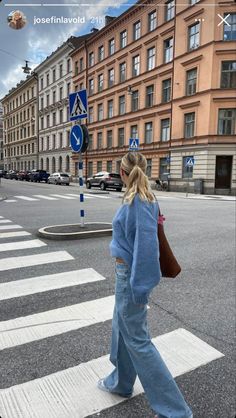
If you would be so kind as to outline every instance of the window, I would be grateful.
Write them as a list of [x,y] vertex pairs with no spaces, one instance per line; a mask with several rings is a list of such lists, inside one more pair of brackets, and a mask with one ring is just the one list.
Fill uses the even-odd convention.
[[151,107],[153,106],[154,92],[154,85],[151,85],[146,87],[146,107]]
[[45,118],[41,117],[41,129],[44,129],[44,119]]
[[169,141],[170,139],[170,119],[168,118],[166,119],[162,119],[161,122],[161,141]]
[[236,88],[236,61],[223,61],[221,64],[221,88]]
[[[41,90],[42,90],[44,86],[44,82],[42,81],[44,81],[42,77],[40,81]],[[20,105],[21,103],[21,95],[20,97]]]
[[155,47],[154,47],[147,49],[147,70],[152,70],[155,66]]
[[169,173],[168,164],[167,158],[166,157],[164,158],[160,158],[159,163],[159,175],[162,180],[162,175],[165,173]]
[[[70,147],[70,131],[67,131],[67,147]],[[68,169],[68,171],[69,171],[69,170]]]
[[48,107],[50,103],[50,97],[48,93],[46,96],[46,106]]
[[52,103],[55,104],[56,102],[56,91],[54,91],[52,92],[53,98]]
[[219,109],[218,120],[218,135],[235,135],[236,131],[236,126],[235,128],[236,120],[236,109],[229,108],[227,109]]
[[102,44],[98,49],[98,60],[99,62],[103,60],[104,58],[104,47]]
[[185,156],[184,158],[183,156],[182,167],[182,178],[192,178],[193,176],[193,165],[190,166],[188,165],[187,164],[189,160],[195,158],[192,156]]
[[113,139],[112,130],[108,130],[107,133],[107,148],[112,148],[113,143]]
[[138,126],[136,125],[132,125],[130,130],[130,134],[132,139],[137,139],[138,137]]
[[125,114],[125,95],[121,95],[123,96],[119,96],[119,115],[121,115]]
[[63,135],[61,132],[59,135],[59,148],[62,148],[63,146]]
[[168,62],[172,61],[173,57],[173,38],[170,38],[164,41],[164,63],[168,63]]
[[136,21],[138,22],[134,23],[133,28],[133,39],[134,41],[140,38],[141,36],[141,21]]
[[134,91],[133,90],[132,96],[131,107],[132,111],[137,111],[139,107],[139,94],[138,90]]
[[111,161],[107,161],[107,172],[112,172],[112,159]]
[[[46,149],[49,150],[50,143],[50,139],[48,135],[46,138]],[[28,154],[30,150],[29,145],[28,144]]]
[[40,108],[43,109],[44,107],[44,99],[45,98],[41,97],[40,102],[41,103]]
[[89,143],[88,148],[89,150],[93,149],[93,134],[89,134]]
[[52,71],[52,79],[54,83],[56,80],[56,70],[55,67]]
[[148,14],[148,31],[150,32],[156,29],[157,25],[157,15],[156,10]]
[[118,147],[120,147],[124,146],[124,128],[118,128]]
[[[98,132],[97,135],[97,148],[100,149],[102,148],[102,132]],[[101,169],[99,170],[98,168],[98,171],[101,171]]]
[[46,120],[46,127],[49,128],[50,126],[50,115],[47,115]]
[[152,142],[153,140],[153,126],[152,122],[149,122],[145,123],[145,143],[148,144]]
[[88,177],[92,177],[93,175],[93,162],[91,161],[89,162],[88,163]]
[[175,10],[175,4],[174,0],[172,0],[168,1],[165,5],[165,21],[169,21],[170,20],[173,18],[174,18]]
[[59,115],[59,119],[60,123],[63,123],[63,109],[60,109]]
[[54,133],[52,136],[52,149],[56,149],[56,136]]
[[67,96],[69,96],[70,92],[70,85],[71,87],[70,83],[71,82],[67,83]]
[[115,50],[115,39],[113,38],[111,39],[110,39],[108,43],[109,49],[109,55],[110,55],[114,54]]
[[88,58],[89,63],[89,67],[93,66],[94,64],[94,52],[90,52],[89,55],[89,60]]
[[62,78],[63,74],[63,64],[60,64],[59,69],[59,77]]
[[69,58],[67,61],[67,73],[70,73],[71,69],[71,61]]
[[195,67],[194,69],[187,71],[186,76],[186,95],[190,96],[191,95],[195,94],[196,92],[197,73],[197,69]]
[[104,120],[103,119],[103,104],[98,104],[98,121]]
[[[49,72],[46,76],[46,85],[49,86],[50,82],[49,76]],[[25,101],[25,93],[24,95],[24,103]]]
[[113,116],[113,100],[109,100],[108,103],[108,118],[112,118]]
[[99,74],[98,77],[98,90],[99,92],[103,90],[103,86],[104,78],[103,74]]
[[53,126],[57,125],[56,124],[56,112],[53,112],[52,115],[53,122]]
[[108,87],[112,87],[114,84],[114,79],[115,75],[114,72],[114,68],[110,69],[108,71]]
[[77,60],[75,63],[75,76],[78,75],[79,71],[78,62]]
[[194,136],[195,118],[195,114],[196,113],[192,112],[184,115],[184,138],[190,138]]
[[102,161],[97,161],[97,172],[103,171],[102,170]]
[[132,73],[133,77],[138,76],[140,73],[140,56],[138,55],[132,58]]
[[200,25],[201,24],[197,23],[188,28],[188,49],[190,50],[195,49],[199,47],[199,31]]
[[120,82],[124,82],[126,79],[126,62],[124,62],[120,64],[119,67],[119,80]]
[[89,93],[91,96],[94,92],[94,79],[90,79],[89,82]]
[[[224,23],[224,35],[223,40],[226,41],[236,40],[236,13],[230,13],[230,16],[229,13],[225,13],[224,15],[224,19],[225,19],[227,23]],[[228,17],[226,16],[229,15]]]
[[79,60],[79,68],[80,72],[82,72],[84,68],[84,61],[82,56]]
[[120,48],[124,48],[127,44],[127,30],[125,30],[121,32],[120,35]]
[[60,87],[59,92],[59,100],[62,100],[63,98],[63,87]]
[[88,122],[91,123],[94,121],[94,116],[93,107],[89,107],[88,110]]
[[150,178],[152,174],[152,159],[147,159],[147,165],[146,174],[148,178]]
[[162,85],[162,103],[166,103],[170,101],[171,99],[171,79],[165,79],[167,80],[163,80]]

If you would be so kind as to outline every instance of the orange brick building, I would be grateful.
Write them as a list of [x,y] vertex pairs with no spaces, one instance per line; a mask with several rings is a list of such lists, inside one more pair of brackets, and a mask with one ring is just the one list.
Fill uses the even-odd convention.
[[[235,193],[236,177],[235,147],[236,119],[235,90],[236,86],[236,20],[235,3],[231,1],[187,0],[165,1],[139,1],[117,18],[107,18],[105,27],[100,30],[94,30],[94,34],[72,53],[74,91],[88,88],[88,116],[87,123],[90,134],[90,145],[85,157],[85,175],[89,176],[99,171],[118,171],[122,155],[128,150],[129,138],[139,138],[141,152],[145,153],[148,163],[147,174],[151,180],[170,172],[170,190],[184,190],[188,180],[191,190],[196,186],[195,180],[204,179],[204,193],[220,193],[231,194]],[[187,167],[186,164],[191,156],[194,160],[194,167]],[[76,162],[78,157],[74,154],[72,158]]]

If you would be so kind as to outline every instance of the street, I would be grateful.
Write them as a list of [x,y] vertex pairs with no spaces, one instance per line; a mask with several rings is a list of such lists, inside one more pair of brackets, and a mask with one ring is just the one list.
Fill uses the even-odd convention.
[[[0,396],[0,410],[17,411],[11,417],[29,417],[32,411],[22,415],[16,405],[28,404],[27,397],[19,399],[19,394],[25,387],[30,391],[47,376],[49,397],[61,397],[59,385],[52,393],[49,385],[53,374],[59,372],[62,380],[66,371],[70,373],[79,365],[78,371],[85,380],[78,381],[78,394],[67,392],[68,404],[62,407],[60,414],[52,413],[48,416],[67,417],[134,418],[153,418],[154,414],[150,409],[143,393],[138,388],[136,396],[126,401],[100,392],[90,381],[91,369],[100,379],[106,369],[104,357],[110,353],[111,323],[114,289],[114,263],[109,254],[110,237],[83,240],[47,241],[37,236],[38,229],[48,225],[79,223],[79,186],[61,186],[20,182],[2,179],[0,194],[6,195],[8,199],[0,201],[0,347],[1,351],[0,374],[1,389]],[[200,359],[200,366],[190,366],[187,372],[181,372],[177,375],[176,380],[193,411],[194,418],[235,418],[234,396],[235,382],[235,367],[233,354],[235,303],[234,270],[235,232],[235,202],[230,200],[208,199],[190,199],[160,192],[157,199],[166,218],[165,231],[182,269],[177,279],[164,279],[152,293],[149,303],[148,317],[151,336],[157,343],[161,341],[158,337],[176,331],[178,340],[183,329],[191,333],[196,344],[196,353],[187,353],[185,361],[190,363],[198,353],[198,341],[195,337],[208,344],[213,354],[211,360]],[[122,202],[122,192],[99,193],[92,189],[85,192],[85,222],[111,222],[116,211]],[[50,410],[49,402],[41,408]],[[9,398],[15,406],[9,407]],[[12,393],[7,389],[14,387]]]

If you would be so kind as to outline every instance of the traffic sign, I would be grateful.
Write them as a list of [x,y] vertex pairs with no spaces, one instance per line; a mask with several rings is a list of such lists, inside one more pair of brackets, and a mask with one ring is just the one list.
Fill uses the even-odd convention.
[[188,157],[186,160],[186,165],[184,166],[189,167],[193,167],[195,163],[194,157]]
[[83,145],[83,131],[81,126],[80,125],[76,125],[72,127],[70,135],[70,139],[71,147],[74,152],[80,152]]
[[170,164],[171,159],[170,156],[167,156],[166,159],[166,164]]
[[70,118],[70,121],[76,120],[78,119],[87,118],[87,91],[88,90],[84,89],[69,95]]
[[130,138],[129,141],[129,150],[132,151],[138,151],[139,147],[139,139],[137,138]]

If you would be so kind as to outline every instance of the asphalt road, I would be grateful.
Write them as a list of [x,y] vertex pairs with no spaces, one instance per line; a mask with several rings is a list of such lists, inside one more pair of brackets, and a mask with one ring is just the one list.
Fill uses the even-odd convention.
[[[193,410],[195,418],[235,418],[235,366],[233,352],[235,325],[234,319],[235,315],[234,261],[235,243],[235,205],[234,201],[204,200],[194,200],[175,197],[164,198],[160,193],[159,201],[166,218],[165,229],[175,253],[182,267],[182,272],[178,279],[163,279],[157,288],[152,293],[149,305],[149,323],[151,335],[155,337],[183,327],[222,353],[224,356],[187,373],[180,375],[176,380]],[[1,300],[0,309],[0,318],[1,322],[110,296],[114,294],[114,262],[109,255],[109,247],[110,237],[75,241],[47,241],[39,239],[48,246],[4,251],[0,251],[0,264],[2,260],[8,267],[0,272],[0,284],[20,281],[24,279],[64,272],[92,268],[103,276],[106,280],[30,294]],[[0,376],[1,389],[7,388],[85,363],[110,353],[111,319],[81,328],[22,344],[15,344],[1,351]],[[0,219],[10,220],[32,235],[30,239],[38,239],[37,232],[42,226],[79,222],[80,199],[69,195],[79,193],[76,186],[60,186],[26,183],[7,180],[2,180],[1,193],[7,195],[9,199],[0,202]],[[121,203],[121,193],[96,194],[94,189],[84,203],[86,222],[110,222]],[[153,418],[154,414],[149,407],[144,395],[140,395],[98,413],[100,418]],[[20,259],[25,256],[66,250],[74,259],[19,268],[11,268],[11,258]],[[29,236],[0,238],[0,249],[2,244],[29,240]],[[2,230],[0,222],[0,234],[11,230]],[[21,196],[26,197],[36,200],[23,200]],[[55,198],[47,201],[46,197]]]

